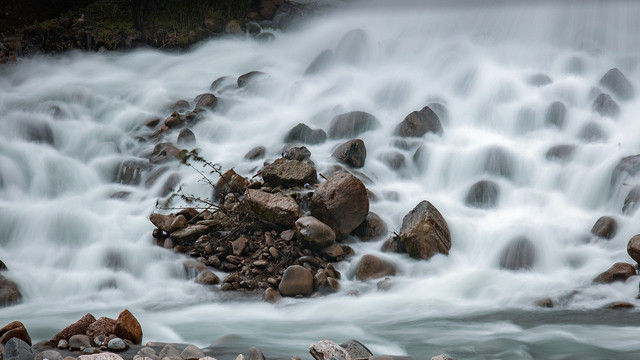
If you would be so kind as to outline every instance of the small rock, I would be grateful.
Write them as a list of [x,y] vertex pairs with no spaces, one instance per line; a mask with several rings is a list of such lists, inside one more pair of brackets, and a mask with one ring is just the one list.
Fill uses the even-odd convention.
[[244,158],[248,160],[253,160],[261,158],[263,158],[266,152],[266,148],[263,146],[259,146],[252,148],[250,151],[245,154]]
[[322,340],[316,343],[315,343],[310,346],[310,352],[313,357],[317,360],[353,360],[347,351],[347,350],[342,347],[336,343],[330,340]]
[[440,354],[440,355],[435,356],[430,359],[431,360],[456,360],[456,359],[449,357],[444,354]]
[[215,95],[209,93],[205,93],[197,96],[195,99],[196,104],[195,109],[206,109],[213,110],[216,106],[218,102],[218,100]]
[[158,356],[159,360],[165,360],[165,358],[167,358],[171,360],[182,360],[180,352],[177,349],[171,345],[165,345],[160,352]]
[[550,148],[547,152],[545,156],[546,159],[552,161],[566,162],[572,159],[575,151],[575,146],[571,145],[557,145]]
[[358,237],[361,241],[369,241],[377,239],[386,234],[388,229],[387,225],[383,219],[378,215],[370,211],[365,219],[357,228],[353,230],[351,234]]
[[382,259],[373,255],[368,254],[363,256],[357,268],[356,273],[356,278],[361,281],[366,281],[366,280],[379,278],[387,276],[392,276],[396,274],[396,270],[394,264],[388,261]]
[[283,154],[283,158],[290,160],[304,161],[310,159],[311,153],[305,146],[300,146],[302,147],[292,147],[286,150]]
[[294,297],[298,295],[309,296],[313,291],[313,276],[309,270],[302,266],[298,265],[292,265],[287,268],[283,274],[282,279],[278,287],[279,292],[283,296]]
[[629,241],[627,247],[627,251],[630,257],[638,263],[640,263],[640,234],[637,234],[632,237]]
[[601,216],[596,222],[593,226],[591,230],[592,234],[601,238],[608,239],[612,239],[616,235],[618,227],[617,222],[614,218],[607,216]]
[[352,138],[369,130],[377,129],[380,125],[379,120],[374,116],[366,112],[360,111],[354,111],[335,116],[332,120],[330,126],[329,137],[333,139],[348,138]]
[[209,228],[208,226],[200,224],[192,224],[171,233],[170,238],[174,244],[182,244],[189,241],[195,240],[199,237],[207,232]]
[[336,237],[335,233],[329,226],[312,216],[300,217],[295,222],[296,230],[304,246],[307,248],[318,250],[333,244]]
[[276,290],[270,287],[265,290],[265,291],[263,295],[262,300],[269,303],[275,303],[279,301],[281,297],[280,293]]
[[549,308],[553,308],[554,305],[552,299],[548,298],[538,299],[534,304],[535,306],[540,307]]
[[124,360],[122,357],[114,353],[106,352],[105,353],[101,353],[88,355],[82,355],[77,358],[77,360]]
[[170,143],[167,142],[163,143],[159,143],[155,145],[152,153],[149,157],[149,162],[152,164],[160,164],[165,163],[171,161],[178,160],[180,156],[181,149]]
[[114,338],[110,340],[109,340],[107,344],[107,348],[110,350],[118,351],[122,351],[126,349],[127,347],[126,343],[121,339],[119,338]]
[[69,344],[68,344],[67,340],[61,339],[57,344],[57,348],[61,349],[65,349],[69,348]]
[[296,233],[296,231],[294,230],[285,230],[280,233],[280,238],[287,242],[292,240]]
[[333,152],[331,156],[337,159],[341,162],[354,168],[360,168],[364,166],[367,154],[365,144],[363,140],[359,139],[355,139],[346,142],[338,146]]
[[636,275],[636,271],[632,264],[625,263],[621,262],[617,262],[610,268],[604,272],[598,275],[594,280],[595,283],[611,283],[617,281],[626,281],[630,277]]
[[512,270],[525,270],[533,267],[535,260],[535,246],[529,239],[523,236],[520,236],[510,241],[502,252],[500,263],[501,268]]
[[242,88],[246,87],[252,83],[253,83],[268,76],[266,73],[259,71],[253,71],[246,73],[238,77],[237,82],[238,87]]
[[194,145],[196,144],[196,138],[194,133],[190,129],[186,128],[184,129],[183,129],[179,132],[177,140],[177,144],[181,146]]
[[499,194],[499,188],[496,183],[488,180],[483,180],[477,182],[471,186],[465,199],[465,204],[470,207],[486,209],[493,208],[497,205]]
[[92,339],[88,336],[83,334],[81,335],[74,335],[70,337],[69,342],[69,347],[74,350],[82,350],[86,348],[88,348],[92,346]]
[[158,355],[154,349],[148,346],[140,349],[136,354],[134,358],[134,360],[136,356],[142,359],[147,358],[153,360],[158,360]]
[[425,260],[438,253],[447,255],[451,246],[451,238],[447,222],[437,209],[429,201],[422,201],[404,217],[399,236],[397,240],[398,244],[397,247],[398,251],[408,253],[412,258]]
[[263,168],[261,175],[265,182],[266,183],[274,187],[278,186],[283,188],[300,187],[306,184],[313,184],[317,182],[317,177],[316,170],[310,165],[308,163],[296,160],[289,160],[284,158],[280,158]]
[[424,134],[429,133],[442,134],[443,131],[442,126],[437,114],[431,110],[428,105],[419,111],[414,111],[405,117],[405,118],[396,128],[395,133],[402,137],[422,137]]
[[173,112],[174,111],[183,112],[189,109],[190,105],[188,101],[184,100],[179,100],[177,101],[169,107],[169,110]]
[[114,336],[115,335],[125,340],[129,340],[136,345],[141,344],[142,337],[143,335],[141,327],[137,320],[129,310],[125,309],[119,315],[114,332]]
[[35,356],[34,360],[61,360],[63,359],[62,355],[58,352],[53,350],[46,350],[39,353]]
[[232,242],[232,247],[233,255],[238,256],[242,255],[242,254],[246,248],[249,242],[249,238],[245,236],[241,236]]
[[242,194],[246,190],[249,185],[249,181],[245,178],[235,173],[234,169],[230,169],[224,173],[216,183],[215,188],[216,197],[223,202],[226,196],[231,193]]
[[204,285],[214,285],[219,284],[220,280],[216,274],[209,270],[204,270],[206,271],[201,272],[195,280],[196,283]]
[[194,345],[190,344],[180,353],[180,356],[185,360],[196,360],[205,357],[205,355],[203,351]]
[[613,310],[633,309],[635,306],[634,304],[627,302],[613,302],[615,303],[608,304],[605,308]]

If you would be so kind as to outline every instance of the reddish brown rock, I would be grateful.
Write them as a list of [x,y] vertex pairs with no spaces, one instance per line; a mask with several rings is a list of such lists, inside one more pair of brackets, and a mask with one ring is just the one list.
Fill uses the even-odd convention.
[[299,206],[293,198],[286,196],[276,195],[253,189],[248,189],[245,193],[244,201],[248,204],[252,211],[261,219],[277,224],[288,226],[293,226],[295,222],[300,216],[300,210]]
[[115,329],[116,324],[116,320],[109,318],[105,317],[101,317],[89,326],[85,334],[93,338],[100,335],[108,335],[113,333]]
[[[448,255],[448,252],[451,247],[451,240],[450,233],[447,222],[437,209],[429,201],[423,201],[404,217],[399,237],[397,237],[397,250],[401,252],[406,252],[413,258],[425,260],[438,253]],[[392,244],[391,249],[395,249]]]
[[69,341],[70,337],[74,335],[85,335],[90,325],[96,321],[96,320],[92,314],[88,313],[75,323],[70,325],[65,328],[60,332],[54,336],[51,340],[56,345],[61,340]]
[[598,275],[594,280],[594,282],[599,283],[611,283],[617,281],[626,281],[630,277],[636,275],[636,271],[632,264],[625,263],[621,262],[617,262],[610,268],[606,271]]
[[337,173],[319,187],[314,193],[311,200],[311,215],[333,229],[337,238],[341,238],[348,234],[359,226],[365,219],[369,211],[369,201],[366,188],[361,180],[348,173]]
[[0,275],[0,306],[4,306],[11,305],[17,303],[22,299],[22,295],[16,283],[10,280],[2,275]]
[[125,340],[129,340],[137,345],[141,344],[143,333],[140,325],[138,321],[129,310],[125,309],[120,313],[115,326],[114,335],[115,335]]
[[356,277],[358,280],[365,281],[371,279],[381,278],[382,277],[395,275],[396,271],[394,264],[386,260],[380,258],[373,255],[368,254],[363,256],[357,268],[356,273]]
[[0,345],[4,345],[12,338],[17,338],[25,342],[30,345],[32,345],[31,339],[26,329],[22,323],[18,321],[13,321],[3,327],[0,331]]

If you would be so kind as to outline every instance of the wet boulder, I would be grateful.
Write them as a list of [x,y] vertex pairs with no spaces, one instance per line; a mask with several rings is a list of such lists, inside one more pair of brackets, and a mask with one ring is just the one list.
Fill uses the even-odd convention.
[[336,343],[330,340],[322,340],[316,343],[315,343],[310,346],[310,353],[315,360],[353,360],[347,350]]
[[180,158],[181,149],[170,143],[167,142],[163,143],[159,143],[155,145],[152,153],[149,158],[149,162],[153,164],[158,164],[165,163],[169,161],[176,160]]
[[8,279],[2,275],[0,275],[0,307],[12,305],[17,303],[21,301],[22,295],[16,283]]
[[190,105],[188,101],[184,100],[179,100],[169,106],[168,110],[172,112],[183,112],[187,111],[190,107]]
[[187,222],[186,218],[182,215],[166,215],[153,213],[149,216],[149,220],[159,229],[165,232],[165,233],[170,234],[175,231],[186,226]]
[[134,160],[125,160],[120,163],[115,170],[112,179],[114,182],[123,184],[128,185],[137,185],[141,183],[142,175],[151,169],[151,166],[148,161]]
[[575,145],[555,145],[550,148],[545,155],[545,158],[550,161],[567,162],[572,159],[575,152]]
[[85,334],[93,338],[102,335],[107,336],[113,333],[116,325],[116,321],[117,320],[105,317],[101,317],[90,325],[89,326]]
[[276,195],[253,189],[248,189],[245,193],[243,200],[258,217],[269,222],[286,226],[293,226],[301,213],[299,206],[295,200],[288,196]]
[[0,345],[4,345],[12,338],[17,338],[25,342],[30,345],[32,344],[31,339],[23,323],[17,321],[13,321],[0,329]]
[[502,252],[500,259],[500,267],[509,270],[526,270],[532,268],[534,264],[536,252],[533,242],[524,236],[520,236],[510,241]]
[[12,338],[5,344],[1,354],[3,360],[33,360],[35,356],[31,347],[29,344],[18,338]]
[[203,271],[196,277],[195,282],[202,285],[215,285],[220,283],[220,280],[218,276],[210,270],[209,271],[208,269]]
[[629,192],[625,198],[622,210],[624,215],[632,215],[637,209],[640,204],[640,185],[635,185]]
[[387,233],[387,224],[380,216],[373,212],[369,212],[364,220],[357,228],[353,230],[351,234],[358,237],[361,241],[369,241],[374,240],[379,238]]
[[429,133],[442,134],[443,130],[439,117],[432,109],[426,106],[419,111],[414,111],[407,115],[403,121],[396,127],[395,134],[404,137],[422,137],[424,134]]
[[469,190],[465,199],[465,203],[467,206],[486,209],[493,208],[497,205],[499,197],[499,188],[496,183],[488,180],[482,180],[473,184]]
[[556,101],[549,105],[546,111],[545,116],[545,124],[548,126],[554,126],[561,129],[564,127],[566,115],[567,110],[565,105],[561,101]]
[[214,110],[218,103],[218,100],[216,96],[212,94],[208,93],[204,93],[197,96],[194,101],[196,103],[195,107],[196,111],[198,109],[206,110],[204,109],[210,110]]
[[54,336],[51,340],[54,344],[58,344],[62,340],[68,341],[73,335],[85,334],[92,323],[96,321],[92,314],[88,313],[76,322],[68,326]]
[[616,220],[609,216],[601,216],[596,222],[593,226],[591,230],[592,234],[601,238],[608,239],[612,239],[616,234],[618,229],[618,225]]
[[279,291],[282,296],[290,297],[294,297],[298,295],[309,296],[313,291],[313,276],[309,270],[302,266],[298,265],[291,265],[284,272],[278,288]]
[[384,163],[391,169],[395,170],[399,170],[404,167],[406,162],[404,154],[396,151],[391,151],[393,152],[388,152],[381,155],[380,160]]
[[20,129],[25,139],[30,142],[37,143],[45,144],[53,146],[54,144],[54,135],[51,126],[47,123],[43,121],[30,120],[26,121],[20,122]]
[[612,99],[610,95],[602,93],[595,99],[592,105],[592,111],[596,112],[602,116],[617,119],[620,115],[621,110],[617,103]]
[[396,274],[396,269],[394,264],[386,260],[380,258],[374,255],[368,254],[363,256],[358,265],[356,272],[356,278],[361,281],[365,281],[371,279],[381,278],[387,276],[392,276]]
[[626,263],[621,262],[617,262],[610,268],[604,272],[598,275],[594,280],[595,283],[604,283],[602,284],[611,283],[617,281],[626,281],[630,277],[636,275],[636,271],[633,265]]
[[330,227],[319,220],[312,216],[304,216],[295,221],[296,230],[299,237],[304,246],[304,247],[317,250],[325,248],[331,245],[336,238],[335,232]]
[[333,50],[327,49],[318,54],[307,68],[304,73],[304,75],[316,75],[324,73],[327,70],[333,65],[334,61]]
[[354,111],[338,115],[333,118],[330,125],[329,137],[333,139],[352,138],[357,136],[367,131],[376,129],[380,126],[380,122],[376,117],[369,113],[362,111]]
[[244,177],[236,173],[233,169],[229,169],[219,178],[215,186],[215,196],[219,201],[223,202],[226,196],[231,193],[238,194],[242,194],[247,189],[249,185],[249,181]]
[[136,345],[140,345],[141,343],[143,334],[142,329],[138,321],[134,316],[129,310],[125,309],[119,315],[116,321],[116,325],[113,334],[120,338],[124,340],[128,340],[132,342]]
[[613,170],[611,178],[610,183],[612,190],[616,188],[639,175],[640,173],[640,155],[633,155],[622,158]]
[[260,71],[252,71],[247,73],[246,73],[238,77],[237,82],[237,86],[241,88],[245,88],[251,84],[263,79],[269,76],[265,73]]
[[264,167],[261,174],[264,181],[266,183],[273,187],[279,186],[285,188],[303,186],[308,183],[312,184],[317,182],[317,174],[315,169],[308,163],[296,160],[290,160],[283,158],[278,158],[273,163]]
[[266,152],[266,148],[263,146],[256,146],[249,151],[245,154],[244,158],[248,160],[253,160],[261,158],[263,158]]
[[627,251],[630,257],[638,263],[640,263],[640,234],[637,234],[632,237],[629,241],[627,247]]
[[404,217],[399,236],[394,239],[397,244],[390,249],[406,253],[413,258],[426,260],[434,255],[439,253],[447,255],[451,246],[451,237],[447,222],[435,206],[426,200],[421,202]]
[[427,103],[427,107],[431,109],[438,117],[440,119],[441,123],[445,125],[448,124],[449,120],[449,112],[446,106],[440,102],[432,102],[428,104]]
[[364,166],[365,161],[367,152],[364,141],[360,139],[353,139],[355,140],[350,140],[340,145],[335,149],[331,155],[334,159],[335,158],[341,162],[354,168],[360,168]]
[[364,345],[360,342],[356,340],[349,340],[349,341],[339,345],[344,348],[353,360],[360,359],[367,359],[374,354]]
[[237,88],[237,86],[236,79],[230,76],[222,76],[213,81],[211,85],[210,86],[210,91],[221,91],[230,89]]
[[190,129],[186,128],[180,131],[177,138],[177,144],[181,146],[195,145],[196,143],[196,138],[194,133]]
[[600,85],[606,88],[612,92],[617,97],[622,100],[628,100],[632,99],[635,95],[635,91],[632,85],[622,72],[616,68],[612,68],[603,76],[599,82]]
[[338,239],[342,238],[360,225],[365,219],[369,211],[369,201],[366,188],[361,180],[350,174],[342,172],[334,175],[321,185],[314,193],[311,200],[311,215],[326,224],[334,230]]
[[285,143],[297,143],[308,144],[313,145],[322,143],[326,141],[327,136],[325,131],[321,129],[317,129],[313,130],[305,124],[299,123],[294,127],[286,134],[284,139]]

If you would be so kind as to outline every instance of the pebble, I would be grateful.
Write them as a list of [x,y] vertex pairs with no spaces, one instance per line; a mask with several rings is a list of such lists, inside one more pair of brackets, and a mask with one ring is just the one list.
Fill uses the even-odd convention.
[[127,346],[125,342],[121,339],[119,338],[116,338],[109,340],[107,344],[107,348],[111,350],[116,350],[118,351],[125,350]]
[[60,340],[57,345],[57,348],[62,349],[66,349],[70,346],[69,345],[67,341],[63,339],[64,340]]

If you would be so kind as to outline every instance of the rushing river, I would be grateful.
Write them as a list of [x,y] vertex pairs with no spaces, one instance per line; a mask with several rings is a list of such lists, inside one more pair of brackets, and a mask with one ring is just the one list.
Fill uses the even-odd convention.
[[[114,317],[126,307],[141,321],[145,340],[180,342],[206,346],[226,334],[239,350],[255,344],[270,358],[310,357],[306,350],[311,343],[326,338],[339,342],[357,338],[377,354],[409,355],[421,360],[444,352],[461,359],[636,359],[640,351],[640,313],[636,310],[613,311],[602,308],[616,301],[637,302],[638,277],[608,285],[594,284],[592,279],[618,261],[634,263],[625,250],[628,240],[640,230],[640,212],[621,211],[631,183],[610,184],[614,168],[623,157],[640,153],[640,96],[625,100],[611,94],[621,109],[618,119],[593,112],[591,103],[604,88],[598,82],[610,68],[618,68],[640,92],[640,3],[629,1],[498,2],[494,1],[389,3],[349,5],[304,21],[294,29],[275,32],[275,41],[261,42],[248,37],[215,39],[182,54],[140,49],[125,53],[75,53],[26,59],[0,67],[0,258],[10,268],[6,276],[18,283],[24,297],[23,303],[0,309],[0,325],[19,319],[36,341],[48,338],[86,313]],[[366,186],[378,197],[370,206],[397,232],[406,213],[425,198],[435,205],[449,223],[453,243],[449,256],[438,255],[427,261],[415,261],[404,255],[379,252],[383,241],[352,244],[357,256],[338,266],[343,274],[340,293],[311,299],[286,299],[274,305],[197,285],[182,271],[183,256],[153,245],[149,218],[165,183],[178,173],[187,190],[203,197],[211,194],[193,170],[174,162],[154,181],[143,171],[141,185],[126,185],[113,180],[121,161],[140,159],[154,146],[136,139],[149,133],[143,124],[153,117],[167,118],[169,105],[180,99],[191,101],[221,75],[235,77],[256,69],[270,76],[252,89],[224,88],[215,91],[221,104],[192,128],[203,157],[250,177],[258,171],[265,159],[243,160],[246,152],[258,145],[267,147],[266,161],[280,157],[286,132],[300,122],[328,131],[333,115],[363,109],[381,120],[380,128],[362,134],[368,153],[362,172],[373,181]],[[399,143],[393,129],[409,113],[436,102],[444,131]],[[369,252],[393,261],[400,271],[389,291],[377,291],[376,281],[358,282],[353,276],[358,259]],[[534,244],[535,258],[530,270],[513,271],[500,268],[500,256],[508,242],[524,235]],[[496,182],[500,193],[495,209],[479,209],[464,204],[469,187],[481,179]],[[345,140],[333,140],[307,146],[320,173],[335,163],[330,151]],[[589,232],[593,224],[602,215],[614,216],[620,227],[612,240],[598,239]],[[316,56],[326,49],[335,50],[335,61],[314,75],[303,74]],[[548,106],[557,100],[566,106],[566,117],[560,127],[545,121]],[[547,159],[547,150],[556,145],[574,145],[570,160]],[[538,308],[533,303],[548,296],[556,303],[553,309]],[[403,156],[405,165],[393,171],[386,160]],[[422,145],[424,156],[412,159],[417,148]],[[351,42],[340,39],[352,30]],[[165,139],[175,142],[176,132]],[[127,191],[128,197],[112,196]]]

